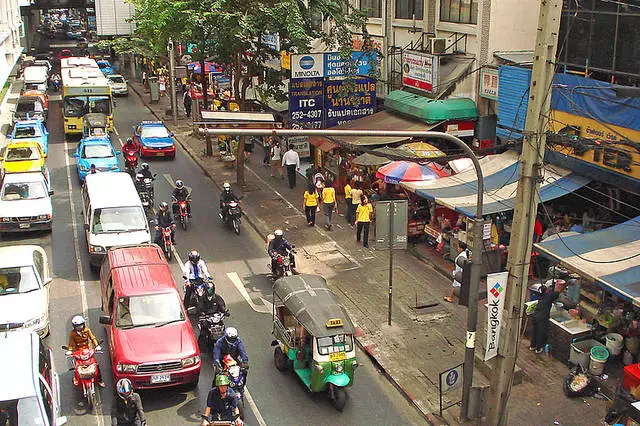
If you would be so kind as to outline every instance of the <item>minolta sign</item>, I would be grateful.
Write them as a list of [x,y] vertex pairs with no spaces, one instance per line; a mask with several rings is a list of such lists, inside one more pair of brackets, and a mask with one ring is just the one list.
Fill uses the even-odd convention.
[[292,79],[318,77],[322,77],[324,70],[324,54],[322,53],[315,54],[293,55],[291,60],[292,72]]
[[[294,55],[291,56],[291,61],[292,79],[324,77],[343,77],[347,75],[354,75],[368,77],[372,75],[371,70],[376,68],[376,53],[372,51],[370,52],[353,51],[351,56],[352,62],[343,60],[338,52],[329,52],[308,54]],[[350,73],[348,67],[354,67]]]

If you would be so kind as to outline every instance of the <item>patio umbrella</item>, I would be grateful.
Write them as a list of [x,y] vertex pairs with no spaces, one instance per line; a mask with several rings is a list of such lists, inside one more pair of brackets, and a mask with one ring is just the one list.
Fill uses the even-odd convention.
[[430,180],[448,176],[450,174],[440,166],[433,163],[428,163],[422,164],[406,161],[394,161],[379,168],[376,174],[376,178],[382,178],[386,183],[395,184],[402,182]]
[[394,148],[385,146],[384,147],[376,148],[373,150],[384,154],[386,154],[398,156],[402,158],[418,158],[415,154],[408,151],[400,150],[398,148]]
[[377,156],[369,153],[364,153],[353,159],[352,162],[357,165],[362,166],[380,166],[388,163],[392,161],[384,157]]
[[[216,64],[211,62],[205,62],[205,70],[206,74],[221,74],[222,70],[223,69]],[[188,69],[192,69],[194,73],[201,73],[201,66],[200,62],[193,62],[187,65]]]
[[442,157],[446,154],[437,148],[432,145],[425,142],[412,142],[399,146],[398,149],[409,152],[414,154],[420,158],[433,158]]

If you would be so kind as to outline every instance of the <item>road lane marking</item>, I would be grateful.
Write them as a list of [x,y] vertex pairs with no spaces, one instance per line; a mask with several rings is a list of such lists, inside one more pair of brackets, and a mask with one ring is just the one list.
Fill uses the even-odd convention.
[[[169,184],[171,187],[175,188],[175,181],[171,174],[167,173],[164,173],[163,176]],[[190,194],[193,192],[193,188],[189,186],[185,185],[184,186],[188,191],[189,195]]]
[[114,125],[114,133],[117,135],[115,136],[119,136],[119,132],[118,132],[116,127]]
[[247,387],[245,387],[244,394],[251,409],[255,416],[257,421],[260,426],[266,426],[267,424],[258,409]]
[[118,136],[118,140],[122,148],[124,145],[124,144],[121,138],[119,137]]
[[[64,154],[66,166],[65,171],[66,171],[67,183],[69,194],[69,201],[71,212],[71,218],[73,233],[73,238],[76,260],[76,264],[82,303],[82,313],[89,325],[90,325],[90,320],[88,314],[88,306],[86,290],[86,283],[83,271],[79,248],[79,239],[77,227],[75,206],[72,199],[73,195],[73,190],[70,171],[71,167],[68,154],[69,150],[69,146],[65,137],[64,146]],[[104,422],[102,416],[102,410],[100,393],[96,392],[95,414],[98,426],[104,426]]]
[[241,294],[246,301],[255,312],[262,313],[272,313],[272,308],[266,305],[263,306],[259,306],[255,304],[249,295],[242,281],[236,272],[231,272],[226,274],[231,281]]

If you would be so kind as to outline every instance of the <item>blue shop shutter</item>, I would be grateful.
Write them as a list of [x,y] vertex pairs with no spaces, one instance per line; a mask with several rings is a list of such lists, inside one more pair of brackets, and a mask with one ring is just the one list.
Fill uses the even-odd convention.
[[529,88],[531,77],[531,69],[502,65],[499,69],[498,121],[497,136],[505,141],[522,138],[522,131],[525,126],[529,94]]

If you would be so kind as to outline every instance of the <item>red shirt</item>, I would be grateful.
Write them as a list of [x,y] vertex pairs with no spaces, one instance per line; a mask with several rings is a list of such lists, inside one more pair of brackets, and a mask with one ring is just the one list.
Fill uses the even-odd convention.
[[536,219],[534,226],[534,235],[537,243],[537,239],[542,236],[543,232],[543,228],[542,224],[539,219]]

